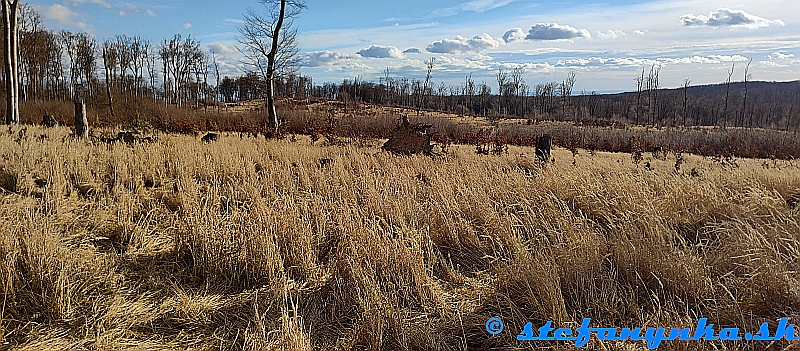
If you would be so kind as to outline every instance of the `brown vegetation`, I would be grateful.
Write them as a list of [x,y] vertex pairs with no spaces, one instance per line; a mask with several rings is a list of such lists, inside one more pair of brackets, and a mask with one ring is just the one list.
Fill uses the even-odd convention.
[[[29,126],[26,134],[15,128],[0,134],[0,158],[5,160],[0,173],[0,288],[5,293],[0,328],[3,347],[26,349],[424,349],[429,350],[558,347],[558,343],[519,343],[514,337],[527,320],[538,324],[551,319],[561,326],[591,316],[598,325],[623,327],[691,325],[702,316],[720,326],[736,326],[748,331],[782,316],[798,317],[800,298],[797,267],[800,262],[800,213],[783,202],[800,189],[800,167],[796,161],[739,159],[738,167],[699,156],[682,154],[684,171],[675,172],[675,157],[655,158],[642,154],[651,169],[636,168],[629,154],[571,152],[560,147],[552,150],[556,163],[541,169],[529,147],[509,147],[507,154],[490,157],[476,155],[472,146],[452,146],[446,158],[396,157],[358,139],[341,145],[312,145],[307,137],[268,140],[230,133],[211,145],[189,136],[163,134],[152,144],[98,146],[71,138],[69,129]],[[764,343],[672,343],[663,347],[763,349]],[[483,330],[487,317],[502,316],[507,332],[492,337]]]

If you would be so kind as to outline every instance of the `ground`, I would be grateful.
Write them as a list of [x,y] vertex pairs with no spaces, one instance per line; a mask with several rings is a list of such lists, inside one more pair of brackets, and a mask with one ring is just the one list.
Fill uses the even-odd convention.
[[[70,129],[28,126],[23,134],[17,126],[0,133],[0,287],[3,291],[2,349],[342,349],[399,350],[525,349],[569,344],[521,342],[514,338],[526,322],[568,325],[590,316],[597,325],[626,327],[691,325],[704,316],[716,324],[756,331],[761,323],[786,316],[797,318],[800,307],[800,211],[789,208],[784,200],[800,191],[800,164],[796,161],[704,157],[688,154],[642,155],[640,160],[630,154],[554,148],[552,164],[538,164],[533,148],[512,146],[502,155],[476,155],[474,145],[450,145],[444,157],[396,157],[379,149],[384,139],[340,139],[333,145],[301,135],[274,140],[224,132],[218,142],[206,143],[187,135],[157,134],[155,143],[107,144],[69,137]],[[665,348],[784,348],[788,344],[718,343],[665,343]],[[494,315],[504,319],[507,332],[489,336],[483,324]],[[641,343],[630,343],[627,348],[642,349]]]

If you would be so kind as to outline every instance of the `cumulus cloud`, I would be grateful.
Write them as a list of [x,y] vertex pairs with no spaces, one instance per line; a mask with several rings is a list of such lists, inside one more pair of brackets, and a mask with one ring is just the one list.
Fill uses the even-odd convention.
[[622,37],[626,37],[627,35],[624,31],[618,30],[608,30],[604,32],[597,31],[597,37],[602,40],[606,40],[617,39]]
[[190,23],[186,23],[182,26],[186,29],[188,29],[192,27],[192,24]]
[[403,58],[403,52],[395,46],[372,45],[368,48],[363,49],[357,52],[360,56],[370,58]]
[[514,28],[505,32],[503,36],[503,38],[504,42],[508,43],[516,41],[521,41],[525,39],[527,35],[526,34],[522,28]]
[[688,14],[681,16],[680,20],[684,26],[735,27],[743,27],[752,29],[766,27],[773,25],[784,26],[784,22],[778,19],[774,20],[767,19],[753,15],[741,10],[735,10],[727,8],[722,8],[711,12],[709,16]]
[[321,51],[305,53],[301,54],[300,57],[301,64],[306,67],[314,67],[329,66],[340,63],[348,61],[353,59],[353,56],[345,55],[341,53],[328,51],[325,51]]
[[716,55],[700,56],[696,55],[695,56],[664,58],[638,58],[632,57],[612,58],[594,57],[559,60],[555,65],[561,67],[598,67],[602,66],[609,67],[620,67],[624,66],[631,67],[636,67],[656,65],[685,64],[717,64],[735,62],[744,62],[750,59],[740,55]]
[[585,29],[579,29],[566,25],[560,25],[556,23],[539,23],[531,27],[525,39],[530,40],[562,40],[578,38],[591,38],[591,34]]
[[638,30],[634,30],[633,33],[637,35],[644,36],[646,32],[647,31]]
[[800,60],[795,59],[795,54],[778,52],[774,52],[774,53],[767,55],[767,61],[761,61],[760,64],[767,67],[784,68],[789,67],[800,64]]
[[237,51],[221,43],[213,43],[208,45],[209,52],[218,54],[222,54],[222,55],[234,53]]
[[33,5],[34,10],[40,14],[43,18],[57,21],[60,25],[72,25],[76,24],[73,22],[79,15],[68,8],[60,4],[57,3],[50,6]]
[[426,47],[426,51],[432,53],[455,54],[459,54],[471,52],[477,52],[491,48],[494,48],[499,46],[501,42],[485,33],[470,39],[458,36],[454,39],[445,39],[431,43]]
[[770,60],[788,59],[793,58],[796,56],[793,54],[786,54],[779,52],[775,52],[767,56]]
[[403,54],[420,54],[421,52],[421,50],[417,48],[410,48],[403,51]]
[[146,12],[148,16],[152,17],[156,17],[158,16],[156,12],[151,9],[148,9]]

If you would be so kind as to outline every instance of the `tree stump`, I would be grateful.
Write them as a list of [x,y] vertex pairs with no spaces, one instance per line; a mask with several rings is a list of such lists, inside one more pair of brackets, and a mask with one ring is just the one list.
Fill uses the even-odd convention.
[[88,117],[86,111],[86,106],[84,101],[80,100],[76,100],[74,103],[75,107],[75,128],[76,136],[81,137],[88,137]]
[[44,115],[40,124],[43,126],[50,128],[59,126],[57,120],[51,115],[46,115],[48,114]]
[[392,135],[382,147],[383,150],[388,151],[395,154],[404,155],[421,154],[428,155],[432,154],[431,136],[425,131],[432,125],[422,124],[411,124],[408,120],[407,115],[404,115],[397,127],[392,131]]
[[543,134],[538,137],[536,146],[535,151],[537,157],[541,162],[545,163],[549,161],[551,152],[552,144],[552,136],[549,134]]

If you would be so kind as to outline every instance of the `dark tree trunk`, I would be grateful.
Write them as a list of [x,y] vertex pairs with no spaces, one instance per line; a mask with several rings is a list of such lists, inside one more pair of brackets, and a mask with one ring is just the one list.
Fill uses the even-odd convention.
[[88,118],[86,112],[86,108],[84,100],[77,100],[74,102],[75,108],[75,128],[76,136],[84,138],[88,136]]

